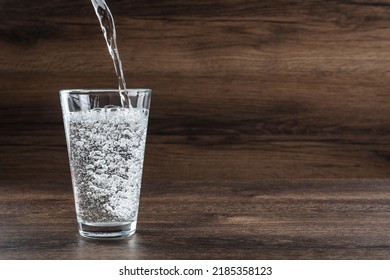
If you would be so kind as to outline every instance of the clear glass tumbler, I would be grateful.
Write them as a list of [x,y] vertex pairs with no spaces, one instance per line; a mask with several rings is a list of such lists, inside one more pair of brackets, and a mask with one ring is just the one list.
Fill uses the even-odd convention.
[[151,90],[145,89],[128,89],[125,94],[133,108],[125,108],[121,106],[121,98],[118,90],[106,90],[94,89],[92,90],[61,90],[60,95],[72,180],[79,231],[82,236],[93,238],[117,238],[130,236],[136,230],[141,184],[148,121],[151,95]]

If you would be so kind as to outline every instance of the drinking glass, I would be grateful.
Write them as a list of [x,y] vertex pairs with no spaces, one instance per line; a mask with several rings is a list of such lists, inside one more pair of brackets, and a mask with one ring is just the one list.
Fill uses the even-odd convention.
[[[151,89],[129,89],[120,95],[118,90],[86,89],[71,90],[61,90],[60,95],[69,159],[78,225],[80,234],[84,237],[95,238],[117,238],[130,236],[136,231],[144,156],[151,95]],[[130,109],[121,106],[121,100],[125,96],[131,105]]]

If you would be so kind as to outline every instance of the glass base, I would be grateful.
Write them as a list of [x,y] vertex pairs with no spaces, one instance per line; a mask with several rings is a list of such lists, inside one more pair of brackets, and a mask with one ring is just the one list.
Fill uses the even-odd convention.
[[131,222],[121,223],[85,223],[79,222],[79,231],[80,235],[87,238],[102,239],[116,239],[125,238],[130,236],[135,233],[136,229],[136,220]]

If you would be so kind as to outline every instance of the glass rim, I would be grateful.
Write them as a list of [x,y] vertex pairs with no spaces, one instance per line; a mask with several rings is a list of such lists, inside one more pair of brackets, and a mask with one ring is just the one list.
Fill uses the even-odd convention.
[[[114,94],[118,94],[120,90],[118,88],[114,89],[102,88],[103,89],[96,88],[92,88],[94,89],[63,89],[59,91],[60,95],[67,94],[71,95],[74,94],[110,94],[110,93]],[[141,88],[129,88],[124,91],[131,93],[138,93],[151,94],[152,90],[151,89]]]

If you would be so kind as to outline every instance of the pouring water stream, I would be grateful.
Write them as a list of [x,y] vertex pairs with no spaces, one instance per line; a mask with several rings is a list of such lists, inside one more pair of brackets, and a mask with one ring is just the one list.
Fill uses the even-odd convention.
[[114,20],[110,10],[108,6],[104,0],[91,0],[93,6],[96,14],[99,20],[108,49],[113,61],[114,66],[117,77],[118,77],[119,91],[121,99],[121,103],[122,107],[130,108],[131,105],[127,96],[126,91],[126,84],[124,76],[123,71],[122,65],[117,46],[116,37],[116,30]]

